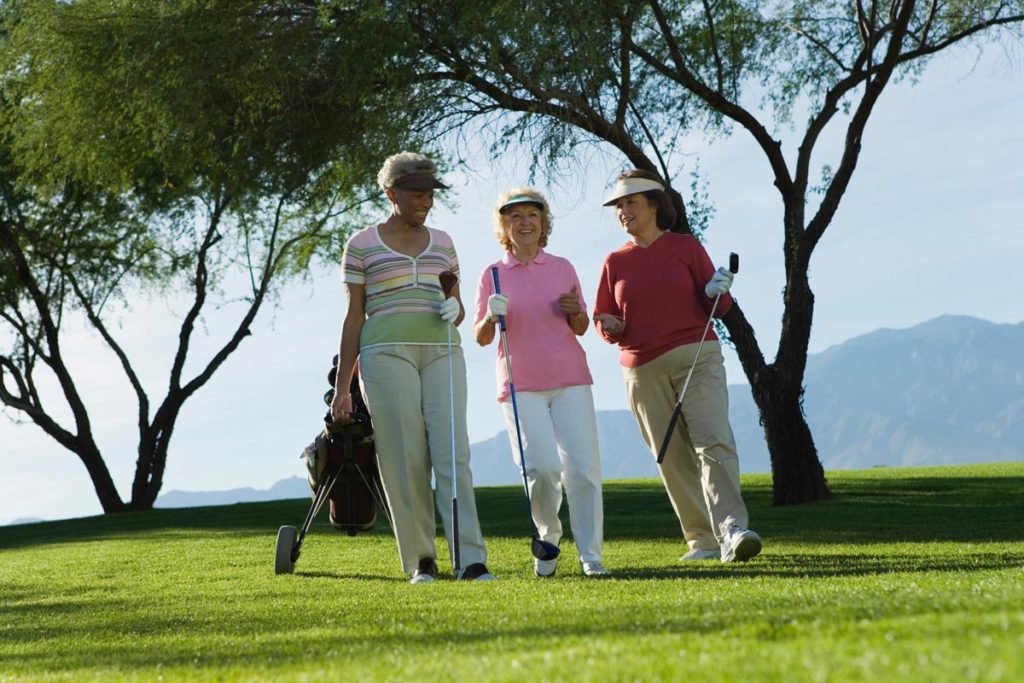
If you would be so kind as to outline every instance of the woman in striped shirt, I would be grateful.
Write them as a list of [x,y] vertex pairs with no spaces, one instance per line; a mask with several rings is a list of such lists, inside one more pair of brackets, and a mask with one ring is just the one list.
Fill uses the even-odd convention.
[[[466,370],[457,330],[449,330],[465,317],[457,284],[446,299],[439,280],[443,272],[459,273],[457,254],[449,234],[425,225],[435,190],[448,188],[436,179],[436,165],[423,155],[405,152],[387,158],[377,178],[391,204],[392,213],[384,223],[358,231],[345,246],[343,270],[349,303],[342,331],[332,416],[341,420],[351,413],[352,403],[348,388],[358,360],[363,395],[373,419],[378,462],[404,572],[412,574],[411,583],[429,583],[437,577],[432,472],[437,485],[437,504],[453,558],[457,541],[462,567],[455,578],[485,580],[493,579],[486,567],[486,553],[474,499],[466,418]],[[453,538],[452,508],[441,501],[452,500],[453,479],[458,502],[458,540]],[[449,393],[449,361],[452,365],[453,397]],[[452,441],[455,448],[453,473]]]

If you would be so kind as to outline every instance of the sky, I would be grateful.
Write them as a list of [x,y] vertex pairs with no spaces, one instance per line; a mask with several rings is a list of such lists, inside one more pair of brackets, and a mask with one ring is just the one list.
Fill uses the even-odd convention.
[[[995,46],[978,59],[974,51],[962,50],[933,60],[918,84],[896,83],[884,93],[866,129],[860,162],[837,215],[812,258],[810,275],[816,301],[810,351],[814,353],[879,328],[905,328],[944,314],[965,314],[999,323],[1024,321],[1024,63]],[[325,408],[322,399],[346,304],[338,270],[331,268],[285,290],[276,309],[265,308],[251,335],[205,387],[186,403],[172,440],[163,490],[267,489],[279,480],[303,474],[300,452],[319,430]],[[781,204],[764,157],[744,131],[728,138],[688,141],[684,166],[699,160],[715,210],[704,244],[715,263],[726,266],[729,252],[739,252],[741,266],[732,290],[753,326],[768,361],[774,357],[781,323],[783,285]],[[27,518],[55,519],[98,514],[102,511],[81,462],[30,424],[16,424],[6,412],[0,419],[0,525]],[[597,154],[584,158],[553,183],[540,177],[534,185],[549,198],[555,222],[547,250],[570,259],[578,273],[588,305],[592,305],[603,257],[626,241],[611,209],[601,207],[602,197],[624,165],[610,156]],[[518,150],[518,160],[479,163],[472,170],[448,174],[450,205],[436,204],[427,224],[451,233],[460,256],[463,302],[471,311],[478,277],[501,253],[492,231],[491,212],[499,191],[527,183],[526,150]],[[92,412],[97,436],[122,497],[129,498],[137,436],[135,399],[115,362],[88,328],[71,326],[64,345]],[[173,305],[161,300],[136,300],[117,333],[134,359],[152,398],[166,383],[176,325]],[[467,361],[470,442],[478,442],[505,431],[495,397],[495,346],[477,347],[468,320],[461,325]],[[590,331],[582,339],[592,373],[597,410],[627,410],[615,348]],[[842,131],[832,131],[821,143],[811,167],[836,166]],[[225,330],[225,318],[213,316],[194,348],[207,356]],[[746,384],[734,351],[725,349],[730,385]],[[777,133],[791,162],[801,131],[783,129]],[[59,397],[50,400],[59,416]]]

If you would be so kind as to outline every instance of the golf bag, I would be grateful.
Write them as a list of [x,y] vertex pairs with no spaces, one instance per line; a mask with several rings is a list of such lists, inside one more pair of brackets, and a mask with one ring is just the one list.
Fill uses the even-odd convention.
[[[324,429],[303,452],[307,470],[307,478],[314,500],[328,495],[330,522],[335,528],[346,531],[351,537],[376,525],[379,506],[384,507],[385,503],[375,452],[372,424],[365,405],[362,401],[357,377],[353,377],[351,389],[354,403],[355,422],[344,425],[335,424],[326,414]],[[333,397],[333,389],[324,398],[329,404]],[[333,379],[336,368],[332,368],[329,379]]]

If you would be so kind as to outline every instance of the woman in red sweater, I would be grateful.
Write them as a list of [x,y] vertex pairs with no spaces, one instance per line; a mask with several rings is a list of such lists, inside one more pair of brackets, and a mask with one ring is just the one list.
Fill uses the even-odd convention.
[[680,560],[720,559],[724,562],[745,561],[760,553],[761,537],[747,528],[748,513],[740,492],[739,467],[734,437],[728,421],[728,395],[721,345],[711,329],[697,359],[697,350],[716,296],[721,296],[714,315],[721,316],[731,308],[731,273],[714,265],[696,237],[667,231],[675,223],[675,210],[661,180],[653,173],[635,169],[621,175],[604,205],[615,206],[618,219],[631,240],[608,256],[604,263],[594,309],[595,326],[605,340],[620,346],[620,359],[629,403],[647,445],[656,455],[688,372],[697,360],[683,403],[681,416],[659,471],[689,548]]

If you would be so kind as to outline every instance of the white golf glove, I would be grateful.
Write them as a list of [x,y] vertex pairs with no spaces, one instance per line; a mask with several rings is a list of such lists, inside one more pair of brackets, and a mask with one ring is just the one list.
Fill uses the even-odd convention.
[[708,298],[713,298],[726,294],[730,288],[734,277],[732,273],[723,267],[721,267],[715,273],[712,278],[705,286],[705,292]]
[[453,323],[457,318],[460,312],[460,306],[458,300],[454,297],[449,297],[441,303],[439,310],[440,315],[446,323]]
[[508,302],[508,297],[503,294],[492,294],[488,299],[487,303],[488,313],[488,319],[492,321],[497,320],[499,316],[503,316],[507,314]]

